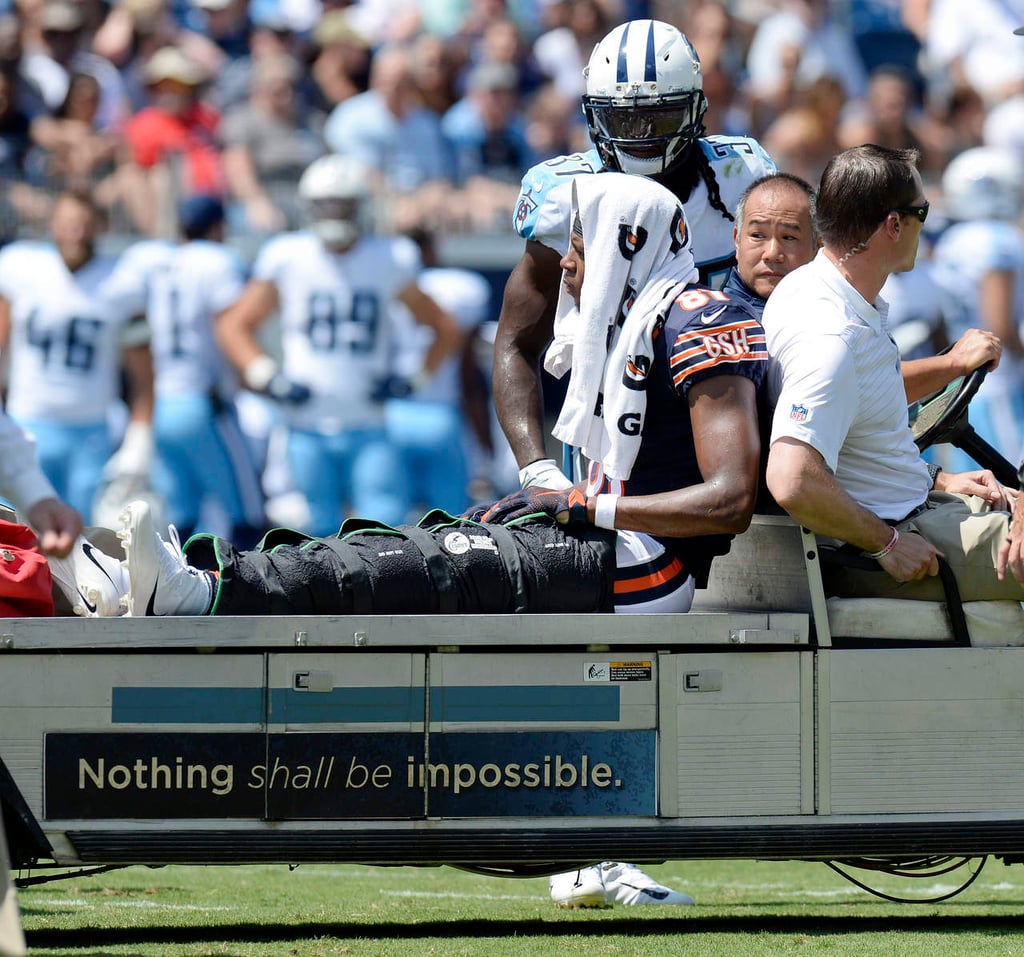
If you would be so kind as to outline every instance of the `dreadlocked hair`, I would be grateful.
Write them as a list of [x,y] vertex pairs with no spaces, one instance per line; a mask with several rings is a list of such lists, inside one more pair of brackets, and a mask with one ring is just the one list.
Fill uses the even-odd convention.
[[719,184],[709,160],[704,152],[700,147],[698,140],[705,135],[705,129],[703,123],[691,147],[697,152],[697,167],[701,178],[707,188],[710,205],[721,213],[724,218],[731,222],[735,222],[735,217],[725,205],[721,197]]

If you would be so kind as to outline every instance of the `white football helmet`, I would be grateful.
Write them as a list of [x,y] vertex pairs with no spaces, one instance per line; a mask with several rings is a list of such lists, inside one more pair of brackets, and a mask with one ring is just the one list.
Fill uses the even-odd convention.
[[693,142],[702,134],[707,101],[702,90],[702,71],[698,56],[688,39],[675,27],[657,20],[632,20],[615,28],[597,44],[584,71],[587,86],[582,102],[591,137],[608,169],[650,176],[667,171],[684,158]]
[[957,220],[999,219],[1012,221],[1019,217],[1024,199],[1024,175],[1014,154],[1002,148],[982,146],[966,150],[949,163],[942,177],[942,186],[948,216]]
[[298,184],[298,194],[306,209],[312,231],[329,247],[346,248],[352,246],[366,230],[370,192],[369,180],[364,166],[353,158],[332,154],[316,159],[303,173]]

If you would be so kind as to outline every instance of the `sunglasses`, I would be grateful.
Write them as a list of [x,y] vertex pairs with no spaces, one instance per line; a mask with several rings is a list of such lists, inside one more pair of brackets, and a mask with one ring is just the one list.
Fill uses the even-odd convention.
[[909,215],[916,216],[922,224],[926,221],[930,205],[929,201],[925,200],[920,206],[896,207],[891,211],[904,215]]

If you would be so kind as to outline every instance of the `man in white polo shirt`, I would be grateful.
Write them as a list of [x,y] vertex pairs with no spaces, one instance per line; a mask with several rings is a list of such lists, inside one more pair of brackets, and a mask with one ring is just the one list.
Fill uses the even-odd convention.
[[766,305],[763,322],[773,363],[773,394],[777,394],[767,472],[767,484],[778,503],[800,523],[817,533],[855,545],[877,561],[890,577],[865,575],[856,590],[926,600],[941,599],[936,553],[942,553],[953,568],[964,601],[1024,597],[1024,516],[1009,529],[1018,493],[1000,485],[987,469],[950,475],[926,464],[919,455],[909,425],[898,351],[886,327],[887,306],[878,293],[890,273],[911,270],[928,208],[914,150],[894,150],[869,145],[846,150],[832,159],[822,177],[818,198],[818,227],[824,245],[814,260],[783,279]]

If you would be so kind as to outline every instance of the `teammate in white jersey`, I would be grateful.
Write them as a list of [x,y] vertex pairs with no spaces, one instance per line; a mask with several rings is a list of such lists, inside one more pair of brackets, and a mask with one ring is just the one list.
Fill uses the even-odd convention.
[[652,177],[683,200],[701,283],[720,287],[734,261],[732,209],[747,186],[776,167],[756,140],[746,137],[704,136],[703,118],[707,105],[699,60],[689,40],[674,27],[657,20],[634,20],[618,26],[596,45],[587,67],[583,108],[596,149],[540,163],[525,174],[514,216],[514,228],[526,241],[524,254],[507,281],[495,347],[494,396],[498,416],[522,470],[523,486],[565,487],[569,481],[545,455],[544,431],[539,398],[539,360],[551,337],[561,271],[558,263],[570,239],[570,188],[573,177],[613,170]]
[[155,381],[154,433],[158,458],[154,484],[165,500],[167,516],[186,537],[194,530],[204,504],[216,503],[235,538],[254,546],[264,530],[263,500],[257,468],[238,422],[233,400],[238,380],[217,346],[212,329],[215,317],[239,298],[245,281],[244,267],[238,256],[223,244],[224,208],[217,198],[197,194],[179,205],[179,221],[184,242],[142,241],[125,251],[116,278],[130,292],[135,309],[145,314],[150,329]]
[[125,346],[124,334],[133,311],[110,280],[115,262],[95,255],[95,243],[101,227],[101,216],[88,194],[67,192],[56,197],[51,222],[51,242],[17,241],[0,250],[0,347],[10,352],[7,410],[13,419],[35,436],[40,465],[61,498],[85,516],[91,513],[93,497],[114,447],[108,415],[119,395],[122,361],[132,380],[131,417],[134,422],[148,422],[152,411],[152,384],[147,345]]
[[[1024,319],[1024,233],[1017,224],[1022,210],[1024,175],[1014,154],[995,147],[977,147],[961,154],[950,163],[942,179],[948,214],[956,222],[939,238],[934,251],[934,274],[946,301],[950,339],[956,339],[968,326],[979,326],[997,335],[1004,345],[999,367],[990,372],[971,405],[970,422],[979,435],[1013,461],[1019,461],[1024,449],[1024,342],[1020,326]],[[966,454],[956,449],[949,467],[956,472],[976,467]]]
[[[288,457],[295,484],[309,504],[311,534],[334,534],[346,512],[394,525],[406,519],[400,458],[385,436],[383,398],[424,383],[461,344],[455,321],[416,285],[421,260],[414,242],[404,237],[375,236],[366,230],[368,183],[364,169],[352,158],[333,155],[316,160],[302,175],[298,192],[309,208],[311,230],[275,236],[260,249],[249,282],[238,301],[218,319],[217,334],[222,347],[249,387],[279,399],[288,429]],[[390,303],[397,299],[409,309],[416,321],[435,332],[422,366],[410,382],[397,383],[392,370]],[[280,365],[263,351],[256,329],[279,309],[282,359]]]

